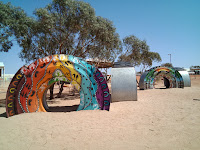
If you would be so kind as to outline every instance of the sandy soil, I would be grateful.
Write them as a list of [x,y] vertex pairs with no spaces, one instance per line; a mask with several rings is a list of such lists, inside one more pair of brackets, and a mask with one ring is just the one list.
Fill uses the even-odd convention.
[[187,87],[183,89],[160,89],[160,88],[149,90],[138,90],[138,101],[132,101],[111,103],[110,111],[91,110],[89,111],[71,111],[73,106],[79,104],[78,94],[73,100],[69,100],[69,93],[58,99],[59,98],[54,99],[49,105],[58,111],[56,112],[21,114],[9,118],[5,118],[5,106],[4,108],[5,90],[6,86],[1,84],[0,89],[0,150],[11,150],[15,149],[26,150],[56,150],[81,150],[153,150],[200,150],[200,77],[191,77],[192,87]]

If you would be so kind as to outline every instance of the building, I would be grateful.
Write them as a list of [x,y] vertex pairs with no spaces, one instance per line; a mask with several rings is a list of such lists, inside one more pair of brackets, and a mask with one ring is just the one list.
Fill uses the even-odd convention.
[[3,63],[4,62],[0,62],[0,79],[4,79],[5,77],[5,67]]
[[200,66],[193,66],[189,69],[192,71],[196,74],[200,74]]

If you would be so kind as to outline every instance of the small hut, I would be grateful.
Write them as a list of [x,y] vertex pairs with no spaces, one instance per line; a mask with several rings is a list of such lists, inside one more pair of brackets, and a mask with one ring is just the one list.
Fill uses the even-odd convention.
[[105,59],[101,60],[97,58],[92,59],[94,58],[92,58],[86,59],[87,62],[92,65],[95,65],[96,68],[104,69],[105,73],[104,75],[107,81],[107,74],[108,68],[109,68],[113,67],[114,63]]

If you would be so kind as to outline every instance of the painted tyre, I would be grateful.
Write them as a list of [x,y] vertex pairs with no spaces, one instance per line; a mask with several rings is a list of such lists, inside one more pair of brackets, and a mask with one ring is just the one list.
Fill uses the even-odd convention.
[[142,89],[153,89],[155,84],[156,79],[160,76],[164,77],[166,81],[167,80],[169,82],[167,86],[169,88],[184,88],[184,82],[182,77],[180,73],[176,70],[172,68],[168,67],[157,66],[152,68],[146,72],[144,72],[141,76],[139,83],[139,88]]
[[44,95],[46,91],[53,84],[58,81],[67,81],[74,85],[80,94],[80,104],[77,110],[94,110],[98,109],[105,110],[109,110],[110,104],[110,95],[108,87],[106,82],[103,76],[99,70],[93,66],[84,61],[80,58],[69,55],[53,55],[38,60],[28,66],[24,66],[20,68],[11,81],[7,91],[6,102],[6,107],[7,117],[22,113],[39,112],[46,112],[46,111],[43,105]]

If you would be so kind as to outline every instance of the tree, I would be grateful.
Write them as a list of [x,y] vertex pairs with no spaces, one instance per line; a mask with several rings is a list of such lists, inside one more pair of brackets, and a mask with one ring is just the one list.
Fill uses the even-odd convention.
[[12,46],[15,39],[22,49],[19,57],[27,62],[49,55],[56,54],[70,54],[75,56],[84,58],[89,57],[93,58],[97,57],[100,59],[106,59],[113,62],[116,57],[121,51],[121,42],[114,26],[112,22],[105,18],[100,17],[95,15],[94,9],[87,3],[81,1],[67,0],[53,0],[53,2],[44,8],[37,9],[34,13],[36,17],[34,18],[28,17],[24,11],[21,8],[12,6],[10,3],[6,4],[0,3],[0,45],[1,43],[0,51],[7,52]]
[[107,19],[100,17],[95,15],[94,9],[87,3],[81,1],[69,0],[53,0],[53,2],[44,8],[37,9],[34,13],[36,17],[35,19],[26,16],[26,15],[22,9],[14,7],[9,4],[5,4],[1,3],[2,13],[3,18],[0,23],[1,23],[1,32],[6,35],[4,39],[2,35],[1,42],[4,44],[1,51],[7,51],[11,48],[12,44],[12,40],[9,39],[14,36],[22,50],[19,57],[27,62],[43,57],[50,55],[57,54],[66,54],[84,58],[88,57],[93,58],[98,57],[100,61],[102,59],[106,59],[110,61],[114,61],[116,57],[121,51],[121,42],[114,26],[112,22]]
[[160,66],[169,67],[173,68],[173,67],[172,63],[165,63]]
[[146,52],[146,54],[142,54],[142,62],[141,63],[142,67],[141,72],[144,72],[147,68],[151,67],[153,62],[160,62],[161,61],[161,57],[160,57],[159,53],[155,52]]
[[100,17],[95,15],[94,9],[87,3],[81,1],[69,0],[53,0],[53,2],[44,8],[37,9],[34,13],[36,17],[36,23],[31,27],[30,32],[27,33],[27,36],[20,41],[20,46],[23,48],[20,57],[25,60],[28,61],[49,55],[56,54],[66,54],[84,58],[88,57],[93,58],[97,57],[100,59],[106,59],[112,61],[116,58],[117,54],[121,53],[121,42],[114,26],[112,22],[107,19]]
[[152,62],[160,62],[161,60],[161,59],[160,55],[156,52],[150,52],[150,49],[145,40],[143,40],[143,41],[137,38],[136,36],[132,35],[131,36],[125,37],[123,40],[124,52],[123,54],[119,56],[119,61],[128,61],[132,63],[134,67],[137,66],[141,66],[141,72],[142,72],[149,67],[152,66]]
[[30,26],[33,24],[34,20],[33,18],[27,16],[26,14],[21,8],[12,6],[10,3],[4,4],[2,3],[4,2],[0,2],[0,52],[8,52],[11,48],[13,45],[13,41],[21,42],[19,41],[26,35],[28,31]]

